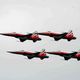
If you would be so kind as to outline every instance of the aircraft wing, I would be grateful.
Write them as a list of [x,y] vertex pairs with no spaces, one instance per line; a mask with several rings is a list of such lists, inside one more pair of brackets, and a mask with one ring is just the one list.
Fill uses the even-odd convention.
[[78,52],[74,52],[72,53],[66,54],[63,56],[65,60],[68,60],[74,57],[77,53]]
[[64,57],[65,60],[68,60],[77,54],[77,52],[70,53],[64,52],[46,52],[49,54],[58,55]]
[[61,34],[56,35],[55,34],[54,39],[57,41],[61,39],[64,39],[66,34],[68,33],[63,33]]

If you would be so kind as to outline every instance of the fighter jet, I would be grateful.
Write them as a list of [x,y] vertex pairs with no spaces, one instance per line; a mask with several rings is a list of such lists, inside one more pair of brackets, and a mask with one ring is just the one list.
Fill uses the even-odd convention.
[[65,60],[70,60],[68,59],[74,58],[78,60],[79,62],[80,58],[80,52],[76,51],[70,53],[68,52],[57,51],[55,52],[46,52],[46,53],[54,55],[58,55],[64,57]]
[[32,40],[34,42],[42,40],[41,39],[38,35],[37,33],[33,33],[25,34],[21,34],[14,32],[12,33],[0,33],[0,35],[8,36],[17,38],[21,41],[19,42],[23,42],[27,40]]
[[77,39],[76,38],[73,34],[72,29],[71,31],[62,33],[61,34],[59,33],[49,32],[51,31],[38,33],[37,34],[46,36],[53,37],[55,41],[57,41],[61,39],[67,39],[69,41]]
[[29,57],[27,58],[30,59],[35,58],[33,57],[40,58],[42,60],[45,58],[49,58],[49,56],[47,56],[45,50],[44,50],[40,52],[34,52],[22,51],[7,51],[8,53],[17,54],[25,56]]

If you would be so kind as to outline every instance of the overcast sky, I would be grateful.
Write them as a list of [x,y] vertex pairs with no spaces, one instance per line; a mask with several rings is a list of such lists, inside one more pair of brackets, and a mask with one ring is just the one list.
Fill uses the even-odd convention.
[[72,51],[76,51],[80,49],[80,8],[80,0],[0,0],[0,32],[16,32],[26,34],[30,32],[36,32],[34,31],[42,32],[47,31],[58,32],[63,33],[61,32],[66,32],[72,30],[73,30],[74,34],[77,38],[76,40],[73,40],[69,42],[66,40],[61,40],[57,42],[52,38],[43,36],[39,36],[42,38],[42,41],[37,41],[39,42],[34,43],[31,41],[25,41],[24,43],[20,43],[18,39],[4,36],[0,35],[0,80],[80,80],[80,62],[79,62],[75,59],[70,59],[69,61],[65,61],[62,57],[53,55],[48,55],[51,57],[48,59],[41,60],[35,58],[31,60],[28,60],[27,57],[21,56],[22,55],[17,55],[6,53],[6,51],[10,50],[15,51],[13,50],[18,50],[33,51],[31,52],[37,51],[41,51],[41,49],[46,49],[46,51],[56,51],[60,50],[63,51],[67,51],[71,52]]

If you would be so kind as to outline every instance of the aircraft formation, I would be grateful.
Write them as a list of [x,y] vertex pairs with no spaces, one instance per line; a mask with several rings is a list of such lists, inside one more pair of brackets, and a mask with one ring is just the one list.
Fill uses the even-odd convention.
[[48,31],[49,32],[43,32],[39,33],[37,32],[25,34],[20,34],[15,32],[11,33],[0,33],[0,35],[8,36],[16,38],[20,40],[20,42],[23,42],[27,40],[32,40],[34,42],[43,40],[39,37],[39,35],[48,36],[54,38],[55,41],[57,41],[61,39],[65,39],[69,41],[77,39],[76,38],[73,34],[72,29],[71,31],[62,33],[60,34],[61,33],[56,33]]
[[[58,40],[65,39],[69,41],[77,39],[76,38],[73,33],[71,29],[71,31],[62,33],[56,33],[48,31],[46,32],[37,32],[25,34],[20,34],[15,32],[11,33],[0,33],[0,35],[2,35],[16,38],[20,40],[20,42],[23,42],[27,40],[32,40],[33,42],[40,41],[43,39],[39,37],[39,35],[46,36],[54,38],[55,41],[60,41]],[[46,52],[44,48],[42,51],[33,52],[29,51],[23,51],[25,50],[19,51],[6,51],[9,53],[16,54],[20,55],[27,56],[28,59],[36,58],[40,58],[42,60],[46,58],[48,58],[50,57],[46,54],[56,55],[60,55],[58,56],[64,57],[64,60],[68,60],[72,58],[77,59],[79,62],[80,58],[80,52],[78,51],[68,52],[60,51]]]

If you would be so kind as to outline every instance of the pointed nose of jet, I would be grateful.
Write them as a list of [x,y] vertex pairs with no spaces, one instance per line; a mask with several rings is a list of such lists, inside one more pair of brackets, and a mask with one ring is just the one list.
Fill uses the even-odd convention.
[[11,53],[15,54],[17,52],[10,51],[6,51],[9,53]]
[[0,33],[0,35],[4,35],[4,33]]
[[0,35],[8,35],[5,33],[0,33]]

